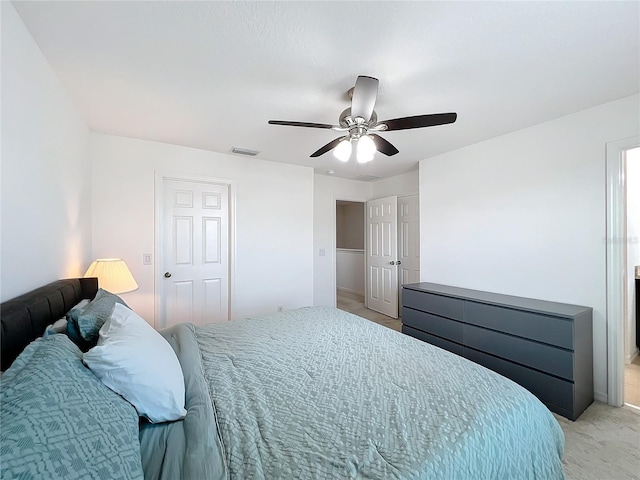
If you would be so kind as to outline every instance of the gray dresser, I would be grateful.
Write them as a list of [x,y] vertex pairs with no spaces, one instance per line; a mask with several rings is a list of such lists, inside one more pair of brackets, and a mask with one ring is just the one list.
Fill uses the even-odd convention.
[[499,373],[522,385],[538,397],[551,410],[574,421],[593,401],[592,326],[592,308],[478,291],[429,283],[403,285],[402,332],[460,355]]

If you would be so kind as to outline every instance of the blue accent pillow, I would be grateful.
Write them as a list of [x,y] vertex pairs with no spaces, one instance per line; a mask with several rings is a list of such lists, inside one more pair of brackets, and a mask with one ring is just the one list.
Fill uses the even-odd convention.
[[67,313],[66,317],[67,319],[66,334],[83,352],[88,350],[91,346],[81,336],[78,327],[78,318],[86,307],[81,308],[74,308]]
[[96,345],[98,338],[99,330],[110,316],[116,303],[119,303],[128,308],[128,305],[118,296],[103,289],[99,289],[94,299],[90,302],[88,306],[82,310],[72,309],[67,316],[68,321],[67,334],[84,352]]
[[0,378],[0,443],[2,447],[2,461],[0,467],[0,479],[22,478],[107,479],[143,479],[139,444],[138,415],[133,406],[105,386],[82,362],[82,354],[66,335],[56,334],[33,341]]

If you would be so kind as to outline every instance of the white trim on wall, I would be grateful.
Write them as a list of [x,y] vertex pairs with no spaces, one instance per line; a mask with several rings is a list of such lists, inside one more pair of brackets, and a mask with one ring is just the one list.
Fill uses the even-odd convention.
[[626,228],[625,223],[625,166],[624,151],[640,144],[640,137],[633,137],[618,141],[606,143],[606,297],[607,351],[607,403],[614,406],[622,406],[624,402],[624,351],[625,289]]
[[342,291],[365,296],[365,249],[356,249],[336,248],[336,277],[337,291]]
[[161,238],[161,226],[162,200],[163,184],[164,180],[179,180],[193,182],[199,182],[212,184],[225,185],[229,187],[229,312],[228,316],[231,320],[235,311],[235,294],[236,290],[235,285],[235,277],[236,228],[236,184],[235,180],[182,173],[156,170],[155,173],[155,217],[154,242],[155,246],[154,263],[154,324],[157,319],[160,318],[159,313],[161,303],[158,294],[158,280],[160,264],[158,256],[162,251]]

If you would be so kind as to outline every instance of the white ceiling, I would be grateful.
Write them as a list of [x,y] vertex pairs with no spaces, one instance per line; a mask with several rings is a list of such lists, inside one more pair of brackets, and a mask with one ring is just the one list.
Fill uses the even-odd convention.
[[[92,130],[228,153],[235,146],[259,151],[260,159],[312,166],[321,174],[331,169],[344,178],[368,175],[387,177],[415,169],[419,160],[638,92],[640,88],[640,1],[565,2],[368,2],[346,1],[320,2],[12,2]],[[269,119],[337,124],[339,113],[350,105],[346,93],[360,74],[381,79],[376,111],[380,120],[429,113],[457,111],[459,121],[450,125],[381,134],[401,151],[393,158],[379,154],[367,165],[341,164],[329,153],[313,160],[308,155],[340,134],[332,131],[267,125]]]

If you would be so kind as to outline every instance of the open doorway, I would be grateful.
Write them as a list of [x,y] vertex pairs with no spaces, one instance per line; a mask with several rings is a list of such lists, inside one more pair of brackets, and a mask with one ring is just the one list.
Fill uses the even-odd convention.
[[[625,373],[631,371],[638,342],[634,334],[637,330],[636,318],[633,306],[637,299],[635,292],[630,293],[629,282],[635,282],[635,268],[630,268],[629,264],[640,247],[637,234],[630,232],[628,223],[629,219],[633,229],[634,221],[630,216],[637,218],[637,213],[628,212],[629,208],[637,212],[637,201],[631,206],[626,203],[630,195],[632,202],[638,186],[629,186],[627,164],[637,165],[636,155],[640,146],[640,136],[606,143],[606,278],[607,362],[607,403],[613,406],[621,406],[630,401],[625,398],[625,389],[627,394],[640,388],[631,378],[625,386]],[[632,340],[636,341],[635,348],[631,348]]]
[[339,309],[352,313],[398,331],[401,329],[401,322],[397,320],[367,308],[365,299],[366,295],[366,263],[365,202],[336,200],[336,304]]
[[364,297],[365,293],[365,268],[364,263],[365,255],[364,202],[336,200],[336,286],[338,293],[348,293]]
[[[336,200],[336,307],[377,322],[397,330],[401,330],[401,320],[373,310],[367,304],[367,239],[366,214],[367,202],[348,200]],[[394,262],[398,275],[397,287],[394,294],[400,306],[402,284],[420,282],[419,195],[397,197],[397,241],[397,258]]]
[[626,254],[624,336],[624,403],[640,408],[640,358],[638,350],[640,343],[640,330],[637,326],[640,322],[640,308],[638,303],[640,291],[640,147],[635,147],[625,151],[625,198]]

